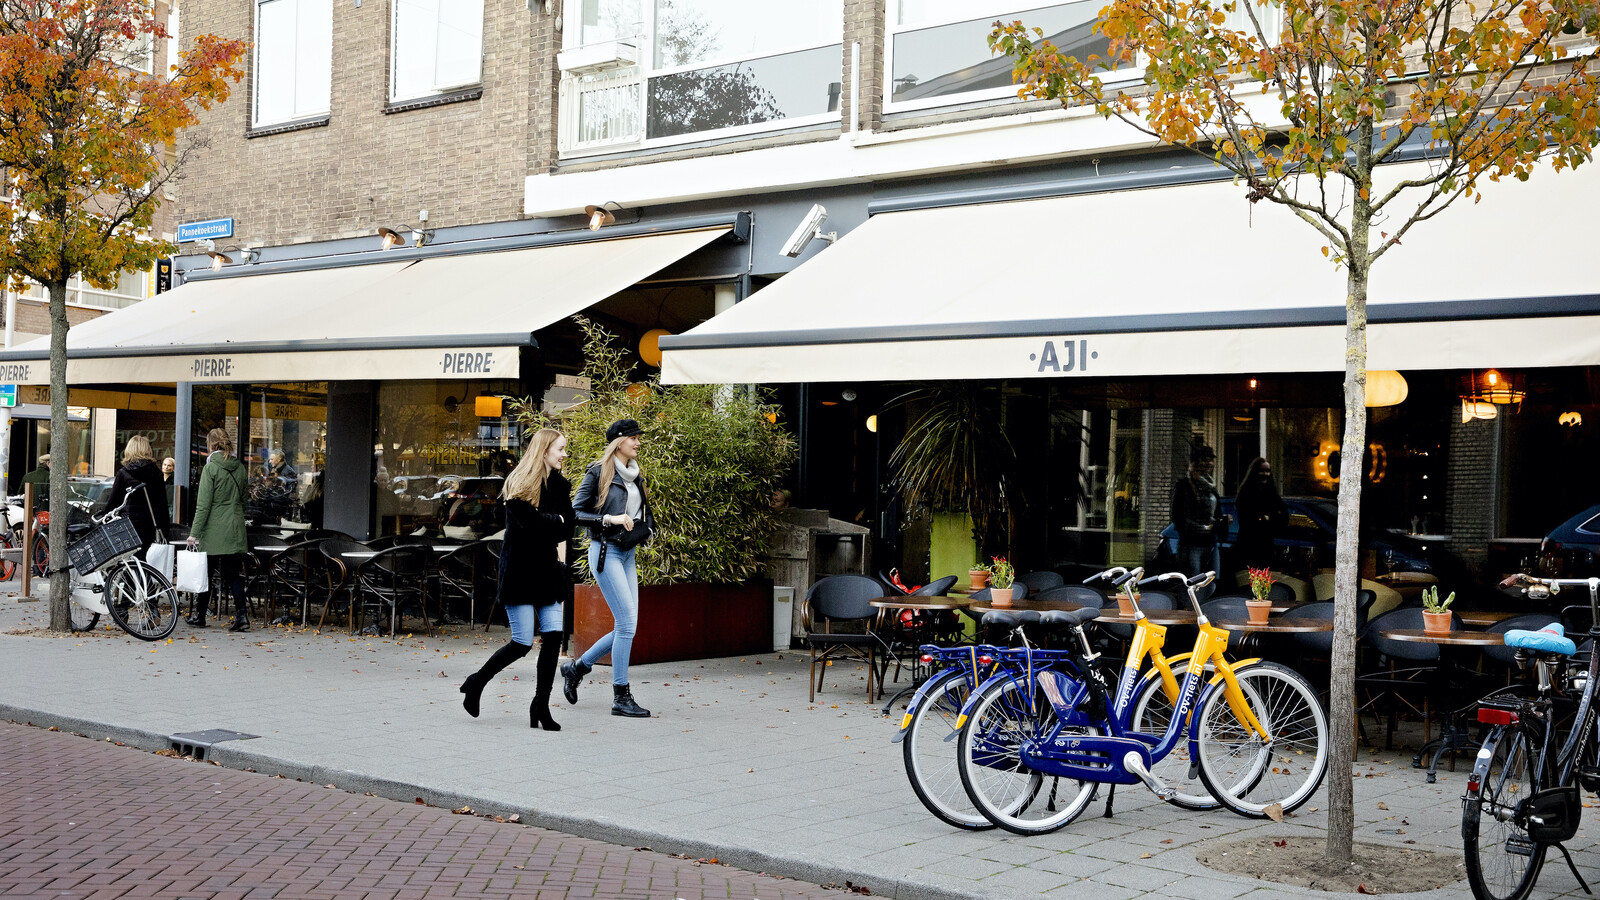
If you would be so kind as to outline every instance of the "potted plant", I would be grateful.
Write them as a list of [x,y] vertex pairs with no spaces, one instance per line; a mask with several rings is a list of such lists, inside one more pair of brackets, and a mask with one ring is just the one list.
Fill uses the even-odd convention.
[[1268,568],[1248,568],[1248,575],[1252,597],[1246,601],[1250,624],[1264,624],[1268,622],[1271,610],[1270,594],[1274,580]]
[[990,572],[987,566],[976,563],[969,568],[968,572],[971,590],[976,591],[986,587],[990,576]]
[[1452,591],[1444,601],[1439,601],[1439,592],[1437,586],[1430,586],[1422,591],[1424,630],[1433,633],[1446,633],[1452,630],[1452,615],[1448,610],[1456,595]]
[[1005,557],[994,557],[989,570],[990,574],[989,579],[990,601],[993,606],[1010,606],[1013,598],[1014,568]]

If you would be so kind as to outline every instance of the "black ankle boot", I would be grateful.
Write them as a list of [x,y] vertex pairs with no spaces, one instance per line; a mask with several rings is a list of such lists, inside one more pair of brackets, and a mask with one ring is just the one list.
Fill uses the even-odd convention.
[[247,616],[236,616],[232,623],[228,626],[228,631],[233,632],[249,632],[251,627]]
[[469,676],[459,688],[460,692],[466,695],[462,705],[471,717],[478,717],[482,690],[498,673],[527,654],[531,647],[511,641],[499,648],[483,665],[478,671]]
[[207,627],[204,610],[200,610],[197,614],[192,614],[184,619],[185,623],[191,627],[198,628],[203,628]]
[[552,689],[560,651],[561,631],[541,633],[540,651],[536,661],[536,692],[530,708],[530,727],[538,727],[548,731],[560,731],[561,727],[553,718],[550,713],[548,702]]
[[613,716],[636,717],[647,717],[651,715],[650,711],[641,707],[635,702],[628,685],[614,685],[614,703],[611,711]]
[[579,660],[574,660],[561,664],[560,671],[563,677],[563,694],[569,704],[575,705],[577,701],[577,690],[584,677],[591,671],[592,667]]

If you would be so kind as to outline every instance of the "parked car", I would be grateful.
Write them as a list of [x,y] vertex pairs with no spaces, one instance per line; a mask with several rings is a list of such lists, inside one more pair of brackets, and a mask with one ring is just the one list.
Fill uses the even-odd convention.
[[[1276,556],[1309,556],[1308,562],[1313,569],[1333,565],[1336,542],[1337,503],[1331,499],[1308,497],[1283,497],[1289,516],[1285,527],[1275,540]],[[1379,572],[1435,572],[1428,546],[1394,533],[1370,533],[1363,536],[1362,545],[1376,551]],[[1233,497],[1222,497],[1221,512],[1232,517],[1227,534],[1220,543],[1224,571],[1233,571],[1241,566],[1233,558],[1233,548],[1237,539],[1238,521]],[[1178,534],[1174,525],[1168,524],[1162,531],[1162,551],[1176,559]]]
[[1541,541],[1539,553],[1539,574],[1549,577],[1586,577],[1600,573],[1597,557],[1600,553],[1600,503],[1589,507],[1556,527]]

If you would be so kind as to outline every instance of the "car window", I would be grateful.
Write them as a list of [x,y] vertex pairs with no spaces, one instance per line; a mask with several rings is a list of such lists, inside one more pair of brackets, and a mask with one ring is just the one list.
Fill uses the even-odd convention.
[[1600,534],[1600,515],[1597,515],[1577,526],[1577,531],[1582,533],[1593,534]]

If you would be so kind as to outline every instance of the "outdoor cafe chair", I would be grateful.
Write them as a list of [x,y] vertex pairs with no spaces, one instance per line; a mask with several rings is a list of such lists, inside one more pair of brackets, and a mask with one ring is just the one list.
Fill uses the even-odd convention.
[[503,541],[495,539],[485,539],[465,544],[447,552],[437,559],[431,576],[433,590],[441,617],[465,604],[468,612],[467,620],[469,627],[477,625],[476,607],[480,596],[488,600],[484,625],[486,632],[498,606],[498,553]]
[[1108,601],[1101,591],[1087,585],[1064,585],[1042,590],[1034,599],[1041,601],[1061,601],[1075,603],[1082,607],[1105,608],[1109,602],[1114,606],[1114,601]]
[[[1363,642],[1378,657],[1363,668],[1359,665],[1356,679],[1358,723],[1360,710],[1375,709],[1381,701],[1387,700],[1387,719],[1385,731],[1385,750],[1391,746],[1398,715],[1403,707],[1420,715],[1423,720],[1425,741],[1431,737],[1431,715],[1441,688],[1439,676],[1440,646],[1436,644],[1404,641],[1383,637],[1381,632],[1388,630],[1421,630],[1424,626],[1421,607],[1391,611],[1370,621]],[[1460,630],[1463,626],[1458,615],[1451,614],[1451,630]]]
[[427,574],[432,565],[432,553],[430,548],[419,546],[396,546],[380,551],[355,569],[356,586],[352,617],[364,621],[368,611],[379,613],[387,609],[390,620],[390,636],[394,635],[407,610],[413,608],[423,621],[425,632],[431,633],[432,622],[427,609]]
[[1065,585],[1065,578],[1055,571],[1032,571],[1017,577],[1016,582],[1026,584],[1031,594],[1037,594],[1055,588]]
[[346,559],[342,554],[346,552],[369,552],[380,549],[359,541],[340,539],[326,539],[318,542],[317,549],[322,558],[323,586],[325,593],[324,610],[337,601],[344,601],[341,605],[348,609],[356,586],[355,572],[361,561]]
[[[855,658],[867,663],[868,702],[875,701],[879,649],[884,649],[879,636],[872,631],[871,624],[880,611],[869,602],[885,596],[883,588],[874,578],[857,575],[831,575],[816,582],[807,593],[802,610],[802,620],[807,631],[807,641],[811,654],[809,679],[810,701],[814,702],[829,662],[838,658]],[[857,626],[861,631],[835,632],[835,626]]]
[[269,563],[263,580],[267,602],[269,620],[276,619],[275,612],[280,603],[286,611],[299,607],[304,621],[310,604],[325,590],[325,573],[321,556],[317,548],[320,541],[299,541],[274,554]]

